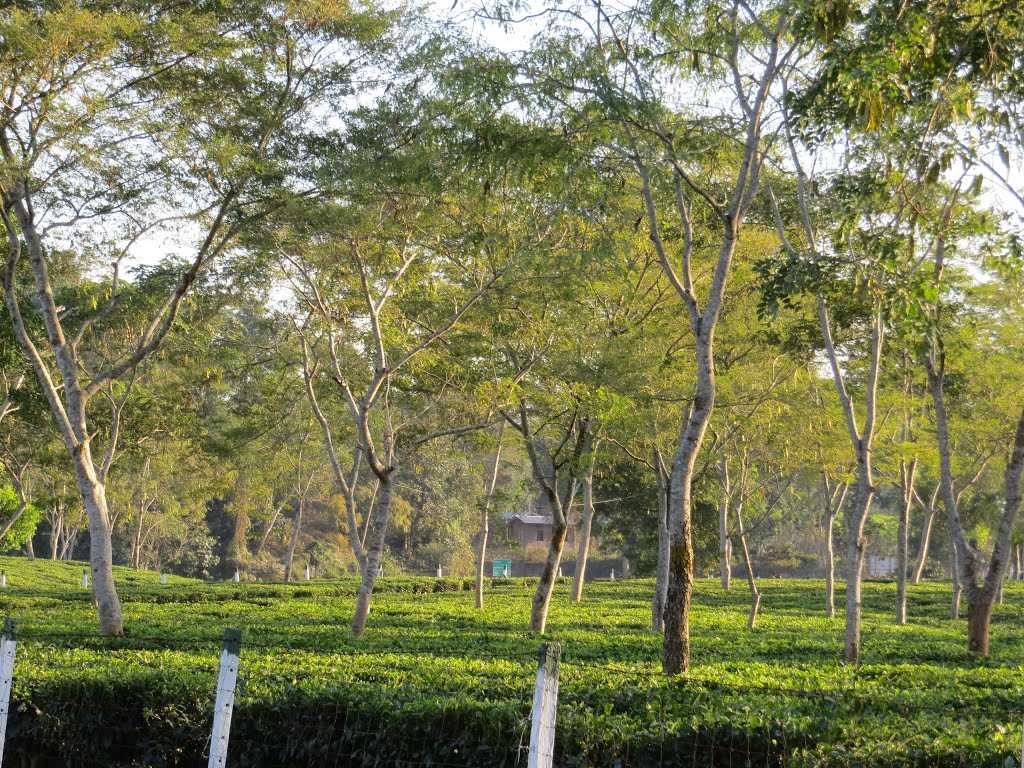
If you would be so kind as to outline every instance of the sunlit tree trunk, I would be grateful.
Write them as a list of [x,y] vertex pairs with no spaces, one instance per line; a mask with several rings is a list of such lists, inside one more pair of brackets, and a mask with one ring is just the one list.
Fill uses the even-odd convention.
[[913,502],[914,484],[916,475],[917,461],[916,457],[908,464],[905,460],[900,460],[900,485],[902,496],[898,526],[897,543],[897,585],[896,608],[896,623],[900,625],[906,624],[907,618],[907,577],[909,538],[909,516]]
[[657,632],[663,631],[664,623],[664,614],[668,582],[669,556],[668,513],[671,485],[669,473],[660,450],[654,449],[654,464],[657,481],[657,556],[655,586],[652,598],[652,631]]
[[937,501],[941,486],[937,483],[928,503],[922,527],[922,532],[917,555],[913,567],[911,582],[916,585],[921,582],[928,555],[932,531],[938,508]]
[[575,602],[581,602],[584,588],[586,570],[590,547],[592,526],[594,514],[593,491],[593,465],[592,460],[581,480],[583,493],[583,506],[577,546],[577,557],[573,585],[573,598]]
[[356,638],[363,634],[370,611],[373,593],[383,560],[387,532],[390,521],[393,491],[392,470],[383,473],[375,503],[373,518],[368,532],[365,564],[362,568],[361,579],[351,626],[351,631]]
[[486,556],[490,525],[491,502],[495,490],[498,476],[505,422],[501,421],[498,427],[497,444],[495,450],[491,471],[485,486],[485,491],[481,509],[481,526],[479,536],[479,548],[477,553],[475,595],[475,605],[477,609],[482,609],[484,605],[484,584]]
[[720,581],[722,589],[727,591],[730,587],[731,573],[731,554],[732,546],[728,531],[728,522],[731,490],[730,483],[728,462],[724,455],[720,463],[721,471],[721,482],[719,512],[719,553]]
[[293,569],[294,556],[301,533],[302,520],[304,509],[304,499],[300,496],[297,501],[296,508],[289,545],[286,554],[284,566],[284,578],[286,582],[291,581]]

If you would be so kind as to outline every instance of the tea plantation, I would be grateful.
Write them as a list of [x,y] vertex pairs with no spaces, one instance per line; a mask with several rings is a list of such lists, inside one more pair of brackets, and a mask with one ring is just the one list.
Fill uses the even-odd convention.
[[[222,629],[244,629],[240,681],[228,752],[231,766],[523,766],[539,638],[526,632],[532,588],[521,579],[490,585],[484,612],[474,610],[470,581],[409,578],[383,579],[366,635],[356,642],[346,631],[356,586],[354,581],[283,584],[208,584],[173,578],[163,587],[156,574],[120,571],[128,635],[117,640],[96,637],[89,593],[80,586],[82,565],[0,558],[10,584],[0,595],[1,612],[17,619],[19,640],[4,766],[204,766]],[[1024,711],[1024,586],[1010,585],[993,623],[991,660],[979,661],[966,654],[963,623],[948,619],[949,585],[931,584],[912,587],[907,627],[892,624],[893,584],[867,583],[863,662],[857,670],[841,665],[842,619],[823,618],[820,583],[809,581],[764,581],[760,626],[746,630],[746,592],[739,584],[726,595],[714,581],[700,581],[695,592],[693,672],[687,681],[666,681],[658,672],[660,637],[648,631],[650,580],[590,583],[583,605],[573,605],[560,584],[546,637],[562,644],[556,766],[1015,766]]]

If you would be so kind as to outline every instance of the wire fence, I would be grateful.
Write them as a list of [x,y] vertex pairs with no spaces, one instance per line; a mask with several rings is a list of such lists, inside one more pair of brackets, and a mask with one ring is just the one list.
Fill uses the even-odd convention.
[[[698,674],[667,679],[653,663],[617,664],[573,655],[573,648],[524,648],[521,654],[475,648],[470,651],[333,649],[300,640],[290,644],[246,636],[232,657],[223,638],[199,633],[192,636],[100,638],[90,634],[27,631],[18,633],[10,707],[0,707],[6,741],[0,765],[121,766],[125,768],[188,766],[352,766],[362,768],[474,768],[485,765],[503,768],[771,768],[880,768],[912,766],[1017,766],[1021,748],[1019,728],[1000,745],[953,741],[914,732],[914,702],[884,708],[853,686],[831,690],[809,690],[765,683],[746,685]],[[231,682],[226,728],[214,717],[223,715],[226,664],[234,664],[238,679]],[[861,712],[862,730],[852,731],[834,715],[841,708]],[[972,728],[969,711],[950,711],[950,728]],[[1023,711],[1007,711],[1006,720],[1020,723]],[[42,706],[60,701],[58,710]]]

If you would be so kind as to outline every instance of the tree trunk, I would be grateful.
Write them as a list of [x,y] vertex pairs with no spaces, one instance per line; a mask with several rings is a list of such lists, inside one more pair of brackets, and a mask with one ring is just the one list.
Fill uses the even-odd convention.
[[144,522],[144,515],[148,504],[144,501],[139,506],[137,516],[136,525],[133,533],[131,558],[133,570],[139,570],[141,566],[142,535]]
[[294,555],[300,535],[301,531],[302,518],[304,510],[304,499],[301,495],[298,499],[295,517],[293,523],[293,527],[287,552],[284,567],[284,578],[286,582],[291,581],[293,566]]
[[491,509],[491,502],[497,482],[502,446],[502,440],[505,422],[501,421],[498,428],[497,443],[489,479],[485,487],[485,495],[482,501],[481,518],[481,527],[479,537],[479,546],[476,566],[475,605],[476,609],[482,609],[484,605],[484,585],[486,554],[489,534],[489,520]]
[[748,585],[751,597],[751,607],[748,619],[748,629],[753,629],[756,623],[761,599],[761,595],[757,586],[743,523],[742,510],[742,500],[736,507],[735,514]]
[[834,523],[836,516],[835,511],[830,511],[825,522],[825,608],[827,617],[832,619],[835,615],[834,594],[835,588],[834,584],[835,574],[833,537],[834,533]]
[[544,633],[551,599],[559,566],[563,552],[567,531],[567,525],[564,517],[560,520],[553,516],[552,535],[543,569],[532,601],[530,629],[536,633]]
[[[116,590],[112,567],[112,541],[104,486],[92,474],[92,467],[79,460],[76,464],[76,480],[84,501],[89,525],[90,541],[90,561],[92,576],[92,592],[98,610],[101,633],[108,635],[123,635],[123,622],[121,604]],[[91,456],[86,459],[91,465]]]
[[896,624],[903,625],[907,623],[907,575],[909,540],[909,517],[913,499],[914,484],[916,475],[917,461],[916,456],[909,464],[901,460],[900,469],[902,500],[898,525],[897,546],[897,586],[896,609]]
[[968,646],[970,651],[983,656],[989,656],[989,635],[994,601],[992,597],[983,596],[975,602],[969,602],[967,619],[968,627]]
[[365,563],[362,567],[361,581],[357,597],[351,628],[353,635],[358,638],[363,634],[370,611],[373,591],[383,557],[387,532],[390,520],[392,496],[392,468],[382,474],[373,512],[371,525],[367,533],[368,546]]
[[860,475],[855,492],[854,502],[850,507],[845,519],[847,531],[846,554],[846,596],[844,653],[846,661],[856,664],[859,658],[862,610],[861,602],[863,565],[866,552],[866,543],[863,532],[873,498],[873,490],[870,484],[870,459],[862,452],[859,462]]
[[272,515],[262,536],[254,552],[254,557],[259,557],[266,545],[270,535],[284,508],[283,504],[273,508]]
[[688,414],[683,424],[672,466],[669,514],[669,568],[664,619],[663,670],[668,675],[686,674],[689,668],[690,652],[689,621],[694,575],[694,552],[692,538],[692,483],[694,468],[714,405],[716,390],[713,357],[713,322],[699,333],[696,340],[697,384]]
[[927,559],[933,525],[938,509],[937,501],[940,487],[937,483],[936,487],[931,497],[926,511],[918,553],[915,559],[911,582],[915,585],[920,584]]
[[731,491],[728,464],[728,460],[723,456],[721,463],[721,497],[719,507],[719,530],[720,582],[723,590],[728,591],[730,587],[731,575],[731,552],[732,546],[728,531],[728,520]]
[[834,539],[834,523],[839,512],[843,509],[849,489],[849,483],[843,483],[841,487],[833,487],[826,473],[822,471],[822,488],[825,505],[824,516],[824,560],[825,582],[825,607],[826,617],[833,618],[835,614],[834,596],[835,588]]
[[1004,506],[995,531],[993,548],[982,583],[978,583],[979,562],[975,543],[967,541],[960,516],[957,497],[953,485],[949,426],[944,397],[944,360],[940,354],[939,359],[930,358],[928,362],[928,377],[935,412],[936,438],[940,460],[940,478],[943,500],[947,513],[947,522],[953,541],[960,586],[967,591],[968,607],[968,649],[986,657],[989,649],[989,625],[997,590],[1004,577],[1009,560],[1013,530],[1017,513],[1021,503],[1021,476],[1024,471],[1024,407],[1019,416],[1004,476]]
[[655,586],[652,601],[652,631],[661,633],[664,627],[664,615],[668,582],[669,559],[668,515],[670,491],[670,478],[660,451],[655,449],[655,467],[658,497],[657,508],[657,535],[658,547]]
[[63,520],[63,515],[55,516],[50,519],[51,527],[49,538],[50,550],[50,559],[56,561],[58,557],[59,542],[62,534]]
[[573,586],[573,600],[578,603],[582,600],[587,562],[589,554],[592,525],[594,514],[593,495],[593,467],[591,463],[582,479],[583,491],[583,511],[580,528],[576,563]]
[[962,588],[960,578],[960,570],[957,553],[954,546],[951,560],[952,566],[952,583],[951,606],[950,615],[952,619],[960,619],[960,611]]

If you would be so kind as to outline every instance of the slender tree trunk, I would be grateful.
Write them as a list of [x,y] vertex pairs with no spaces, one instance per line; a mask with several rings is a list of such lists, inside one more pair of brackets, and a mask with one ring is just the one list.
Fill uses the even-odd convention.
[[960,579],[960,568],[955,547],[954,548],[951,557],[952,580],[951,605],[950,615],[952,619],[960,619],[960,612],[962,589]]
[[362,568],[361,580],[352,621],[351,630],[355,637],[359,637],[363,634],[370,611],[374,587],[383,558],[387,531],[390,520],[393,489],[392,469],[383,473],[375,500],[375,508],[373,512],[371,525],[367,533],[368,548],[366,552],[365,564]]
[[931,535],[938,508],[937,501],[941,486],[937,484],[931,497],[926,511],[922,529],[922,533],[918,551],[913,568],[912,584],[916,585],[921,582],[927,559]]
[[484,584],[486,555],[489,532],[489,521],[491,510],[491,502],[496,486],[498,476],[502,446],[502,440],[505,424],[504,420],[499,423],[496,447],[490,474],[485,487],[485,494],[482,501],[481,518],[481,524],[476,566],[475,605],[477,609],[482,609],[484,605]]
[[26,555],[31,561],[35,559],[34,547],[31,535],[27,540],[25,545]]
[[582,478],[583,494],[583,510],[579,535],[577,556],[573,587],[573,598],[576,603],[581,602],[583,593],[587,563],[589,555],[592,525],[594,515],[593,494],[593,467],[592,462]]
[[897,546],[897,587],[896,610],[896,624],[903,625],[907,623],[907,575],[909,540],[909,517],[913,499],[914,484],[916,475],[917,461],[916,456],[909,464],[901,460],[900,469],[902,500],[898,525]]
[[143,532],[144,516],[147,508],[147,504],[144,500],[139,506],[135,528],[133,533],[132,544],[132,566],[134,570],[139,570],[141,566],[142,532]]
[[304,498],[300,495],[298,499],[295,517],[293,522],[293,526],[284,566],[284,578],[286,582],[291,581],[292,575],[294,555],[301,532],[302,519],[304,510]]
[[761,600],[761,594],[758,588],[750,555],[742,515],[742,500],[736,507],[735,514],[748,585],[751,597],[751,607],[748,619],[748,629],[753,629],[756,623]]
[[284,508],[283,504],[273,508],[272,514],[267,526],[254,552],[254,557],[259,557],[265,547],[274,528]]
[[828,618],[834,617],[835,613],[834,595],[835,587],[834,547],[833,543],[834,533],[834,523],[836,516],[835,511],[830,511],[826,517],[825,526],[825,611]]
[[658,547],[655,586],[652,601],[652,630],[659,633],[663,631],[667,589],[668,585],[669,554],[668,517],[670,490],[670,477],[660,451],[656,449],[654,457],[657,482],[657,539]]
[[58,559],[59,540],[62,533],[63,521],[63,515],[58,516],[51,517],[51,528],[49,537],[50,553],[50,559],[54,561]]
[[721,461],[721,483],[719,511],[719,530],[720,580],[722,589],[726,591],[730,588],[731,574],[731,554],[732,546],[728,531],[728,521],[731,491],[728,462],[724,455]]

